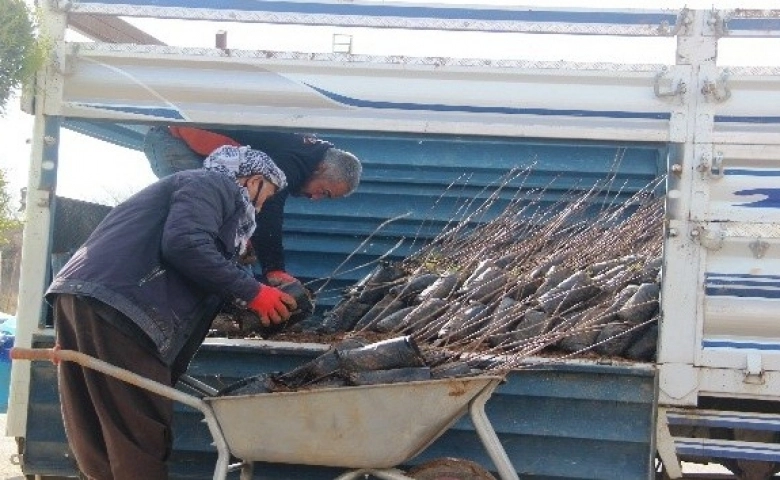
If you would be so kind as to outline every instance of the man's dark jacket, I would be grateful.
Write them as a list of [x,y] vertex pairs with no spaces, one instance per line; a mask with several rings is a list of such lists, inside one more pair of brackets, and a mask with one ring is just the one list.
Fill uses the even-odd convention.
[[211,131],[230,137],[242,145],[265,152],[286,175],[288,187],[274,196],[266,202],[257,218],[257,228],[253,237],[253,245],[264,272],[276,270],[284,270],[285,266],[282,237],[283,215],[286,199],[291,194],[296,195],[322,162],[326,151],[334,145],[319,139],[312,135],[265,131],[215,129]]
[[237,252],[235,244],[238,221],[244,209],[239,188],[234,180],[223,174],[201,170],[184,171],[166,177],[142,190],[113,209],[55,277],[46,296],[63,293],[87,296],[109,305],[129,318],[148,337],[156,348],[157,354],[169,366],[188,362],[203,339],[223,299],[237,298],[249,302],[256,294],[260,285],[249,274],[238,268],[234,260]]

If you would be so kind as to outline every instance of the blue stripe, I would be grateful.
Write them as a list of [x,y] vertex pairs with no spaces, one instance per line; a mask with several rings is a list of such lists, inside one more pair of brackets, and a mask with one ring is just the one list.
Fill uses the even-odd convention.
[[704,348],[722,348],[745,349],[768,351],[780,351],[780,344],[772,344],[749,342],[741,342],[729,340],[705,340],[701,343]]
[[780,431],[780,426],[764,425],[759,425],[757,426],[755,422],[747,421],[744,422],[728,420],[701,419],[697,420],[690,419],[686,421],[679,421],[673,422],[670,420],[669,424],[693,426],[702,426],[726,428],[742,428],[750,430],[775,431]]
[[709,296],[729,296],[745,298],[762,298],[773,299],[780,298],[780,290],[770,290],[752,289],[748,288],[744,289],[739,288],[719,287],[705,287],[705,294]]
[[746,451],[737,446],[732,447],[720,446],[704,446],[698,443],[686,443],[678,440],[675,442],[677,453],[683,455],[708,456],[718,458],[725,458],[742,459],[766,461],[775,461],[780,460],[780,452],[766,449],[762,451],[759,447]]
[[780,208],[780,188],[755,188],[751,189],[747,189],[733,192],[735,196],[743,196],[764,195],[766,198],[759,200],[741,204],[734,204],[737,206],[753,208]]
[[185,119],[177,110],[168,108],[152,107],[115,106],[102,104],[77,103],[76,105],[83,107],[98,109],[150,116],[161,118],[181,120]]
[[744,176],[765,177],[780,177],[780,170],[759,170],[747,169],[728,168],[724,169],[724,175]]
[[402,102],[394,102],[376,101],[357,99],[341,95],[306,84],[308,86],[330,99],[344,105],[363,108],[388,109],[415,111],[459,112],[480,113],[492,113],[518,115],[561,116],[587,117],[594,118],[640,118],[666,120],[670,119],[670,113],[611,111],[567,110],[559,110],[532,108],[494,107],[459,105],[427,104]]
[[744,428],[752,430],[775,431],[780,431],[780,417],[775,420],[770,420],[744,415],[719,415],[714,418],[709,418],[705,416],[695,416],[689,417],[684,415],[680,416],[668,412],[667,417],[669,424],[676,425],[703,426],[733,428]]
[[[490,21],[508,21],[542,23],[619,24],[624,25],[659,25],[665,21],[672,27],[676,24],[677,16],[673,13],[647,12],[632,13],[628,12],[567,12],[520,9],[514,10],[495,8],[480,9],[456,7],[442,7],[352,4],[344,2],[333,3],[236,0],[199,0],[196,8],[219,10],[237,10],[241,11],[325,15],[343,15],[432,19]],[[80,4],[98,4],[148,6],[154,7],[193,8],[193,3],[189,0],[80,0]]]
[[780,123],[780,116],[763,116],[761,117],[747,116],[717,115],[716,114],[713,121],[718,122],[747,123],[754,124],[776,124]]
[[780,30],[780,20],[775,18],[753,18],[751,19],[732,19],[727,22],[727,26],[728,30],[753,31],[762,31],[766,32],[771,31],[776,31]]
[[708,286],[726,286],[739,287],[752,286],[757,287],[780,288],[780,282],[768,281],[755,281],[737,280],[715,279],[707,279],[705,283]]
[[[771,299],[780,298],[780,276],[776,275],[756,275],[713,273],[705,273],[705,294],[709,296],[718,297],[762,298]],[[768,287],[766,288],[749,288],[751,287]]]
[[708,272],[704,275],[707,279],[715,277],[733,278],[756,279],[767,279],[780,280],[780,275],[760,275],[758,274],[754,275],[750,274],[734,273],[726,273]]

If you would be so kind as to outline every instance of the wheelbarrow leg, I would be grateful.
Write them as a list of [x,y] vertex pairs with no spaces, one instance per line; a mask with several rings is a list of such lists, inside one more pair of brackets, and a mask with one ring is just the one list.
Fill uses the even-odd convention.
[[254,472],[254,462],[250,461],[243,461],[240,476],[240,480],[252,480]]
[[479,436],[487,452],[497,469],[501,480],[519,480],[517,473],[512,464],[490,422],[485,412],[485,405],[495,389],[498,385],[498,381],[487,387],[470,402],[469,408],[472,421]]
[[336,478],[336,480],[355,480],[359,478],[363,478],[368,474],[383,480],[413,480],[412,478],[405,475],[401,470],[395,469],[360,469],[358,470],[350,471],[343,474]]
[[220,427],[211,409],[203,403],[204,407],[197,407],[204,416],[218,452],[218,457],[214,473],[213,480],[225,480],[227,477],[229,466],[230,452]]

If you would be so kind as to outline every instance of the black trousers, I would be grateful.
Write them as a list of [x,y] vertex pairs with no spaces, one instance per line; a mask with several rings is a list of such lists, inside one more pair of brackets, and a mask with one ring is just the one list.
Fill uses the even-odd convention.
[[[172,441],[171,426],[173,405],[171,400],[71,362],[64,362],[59,365],[58,380],[63,418],[67,437],[79,469],[89,478],[97,480],[163,480],[168,478],[166,461],[170,453]],[[58,345],[63,349],[76,350],[166,385],[171,385],[171,370],[150,352],[105,319],[106,312],[116,315],[123,315],[101,303],[97,309],[95,300],[71,295],[62,294],[57,296],[54,305],[54,317]]]

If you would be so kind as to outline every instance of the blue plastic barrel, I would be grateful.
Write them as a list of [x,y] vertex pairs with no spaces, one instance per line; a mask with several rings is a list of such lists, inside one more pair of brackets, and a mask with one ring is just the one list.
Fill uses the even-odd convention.
[[6,314],[0,313],[0,413],[6,413],[8,406],[8,400],[10,384],[11,366],[10,351],[14,344],[16,329],[16,317]]

